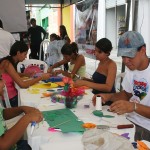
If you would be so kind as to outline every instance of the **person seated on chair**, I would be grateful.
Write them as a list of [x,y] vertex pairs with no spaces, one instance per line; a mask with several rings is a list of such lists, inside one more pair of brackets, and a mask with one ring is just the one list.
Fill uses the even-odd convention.
[[[110,53],[112,49],[112,45],[110,41],[106,38],[102,38],[96,43],[95,48],[95,55],[96,59],[100,61],[100,62],[97,68],[92,77],[92,79],[83,78],[83,80],[77,80],[74,85],[76,87],[82,86],[86,86],[91,88],[93,89],[92,93],[94,94],[103,93],[115,93],[115,85],[114,87],[115,81],[117,68],[116,64],[113,60],[109,58]],[[109,103],[106,104],[110,105]]]
[[[145,140],[150,141],[150,61],[147,55],[146,54],[146,45],[143,38],[141,34],[135,31],[128,31],[121,35],[118,44],[118,56],[122,56],[123,63],[125,64],[128,69],[126,72],[125,76],[122,83],[123,90],[120,92],[112,94],[98,94],[102,99],[103,103],[107,102],[108,100],[113,102],[110,106],[110,111],[111,111],[118,114],[119,115],[126,114],[127,119],[134,123],[136,128],[135,133],[134,139],[135,141],[140,140]],[[93,104],[95,105],[96,96],[93,99]]]
[[62,74],[65,76],[73,78],[74,80],[78,78],[79,77],[85,77],[86,67],[85,63],[85,59],[83,55],[79,54],[78,53],[78,47],[76,43],[74,42],[70,44],[66,44],[62,47],[61,52],[64,58],[64,59],[56,63],[50,67],[49,66],[48,72],[50,72],[51,73],[53,69],[62,65],[66,63],[70,62],[69,67],[69,72],[67,71],[60,70],[56,70],[54,73],[55,75]]
[[[21,140],[28,125],[33,122],[37,122],[38,123],[42,121],[43,119],[42,113],[39,110],[32,107],[24,106],[17,107],[11,108],[7,108],[5,109],[0,106],[0,143],[0,149],[3,150],[9,149],[14,150],[31,150],[30,146],[28,145],[26,140]],[[5,120],[11,119],[17,116],[23,113],[25,113],[24,114],[20,120],[12,127],[9,129],[6,128],[5,124]],[[1,78],[0,80],[0,94],[2,97],[3,91],[3,89],[5,81],[4,82]]]
[[46,57],[46,58],[45,62],[49,65],[47,66],[51,66],[57,62],[59,62],[61,59],[61,55],[63,55],[59,53],[58,46],[58,40],[60,40],[60,37],[54,33],[50,35],[50,42],[47,48],[46,55],[45,53]]
[[[5,57],[0,60],[1,69],[3,70],[2,77],[5,82],[6,85],[11,106],[14,107],[18,106],[18,93],[16,88],[15,87],[15,82],[22,88],[27,88],[32,85],[40,81],[40,80],[44,80],[49,79],[50,75],[49,73],[44,73],[40,76],[36,78],[30,80],[24,81],[22,79],[17,71],[17,63],[23,61],[27,56],[28,51],[28,47],[25,43],[21,41],[16,41],[12,46],[10,52],[10,56]],[[3,100],[4,106],[6,106],[4,101]]]

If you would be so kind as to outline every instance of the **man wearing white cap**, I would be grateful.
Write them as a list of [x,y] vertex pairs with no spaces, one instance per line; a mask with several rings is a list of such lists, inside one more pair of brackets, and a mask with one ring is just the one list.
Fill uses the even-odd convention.
[[[99,94],[102,98],[103,103],[107,102],[109,100],[113,101],[113,103],[110,107],[110,110],[120,115],[126,113],[127,113],[127,119],[128,119],[135,124],[136,129],[135,136],[135,141],[138,140],[145,140],[150,141],[150,70],[149,59],[146,54],[146,45],[142,36],[140,33],[133,31],[129,31],[127,32],[126,32],[120,37],[118,45],[118,56],[122,56],[123,63],[125,64],[128,69],[122,83],[123,90],[121,92],[113,94]],[[95,96],[93,99],[93,103],[95,104]]]

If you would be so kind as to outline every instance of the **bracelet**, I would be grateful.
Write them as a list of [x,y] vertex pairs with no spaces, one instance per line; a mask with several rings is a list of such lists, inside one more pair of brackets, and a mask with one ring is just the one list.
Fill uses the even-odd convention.
[[137,105],[134,101],[134,107],[133,111],[136,111],[137,109]]

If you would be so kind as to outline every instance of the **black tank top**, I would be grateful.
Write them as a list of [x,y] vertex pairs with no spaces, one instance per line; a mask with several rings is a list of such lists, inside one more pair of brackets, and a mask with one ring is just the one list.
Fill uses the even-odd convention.
[[[94,72],[93,76],[92,76],[94,84],[95,83],[105,84],[106,82],[107,77],[104,75],[98,72]],[[94,94],[107,93],[116,93],[116,91],[114,85],[113,86],[110,92],[99,91],[95,89],[92,90],[93,95]],[[107,105],[111,105],[112,102],[110,101],[106,102],[108,103],[104,103]]]

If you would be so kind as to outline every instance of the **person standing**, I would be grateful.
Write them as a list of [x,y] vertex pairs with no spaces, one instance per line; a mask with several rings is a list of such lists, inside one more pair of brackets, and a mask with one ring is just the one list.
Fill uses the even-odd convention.
[[[30,21],[31,25],[32,25],[28,30],[27,36],[29,37],[30,35],[30,46],[31,52],[29,56],[31,59],[39,59],[40,47],[41,42],[45,39],[47,34],[45,30],[40,26],[36,25],[36,19],[32,18]],[[42,59],[43,57],[43,49],[42,51]],[[42,39],[42,35],[43,33],[43,37]]]
[[[66,28],[64,25],[60,25],[59,32],[60,30],[60,38],[61,40],[65,40],[65,43],[70,44],[71,41],[69,37],[68,36]],[[68,71],[69,67],[67,62],[65,65],[64,63],[64,71]]]
[[6,32],[3,28],[3,24],[1,19],[0,22],[0,59],[9,55],[10,50],[11,46],[15,43],[15,40],[12,34],[7,31]]
[[59,53],[58,46],[58,40],[60,40],[60,37],[54,33],[50,35],[50,43],[47,48],[46,53],[46,58],[45,62],[50,66],[51,66],[57,62],[59,62],[61,59],[61,55],[63,55]]

